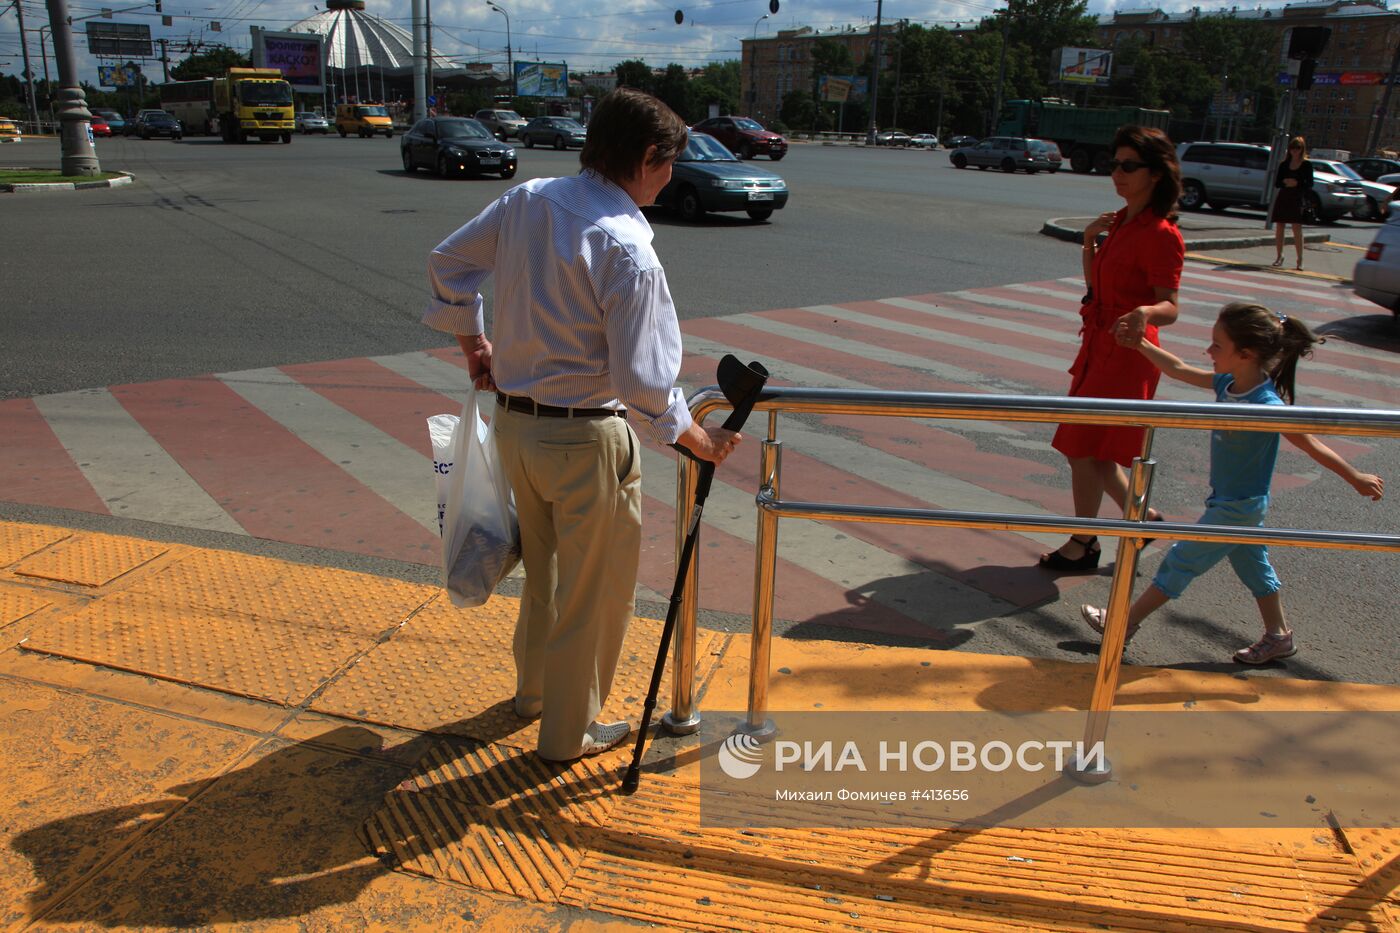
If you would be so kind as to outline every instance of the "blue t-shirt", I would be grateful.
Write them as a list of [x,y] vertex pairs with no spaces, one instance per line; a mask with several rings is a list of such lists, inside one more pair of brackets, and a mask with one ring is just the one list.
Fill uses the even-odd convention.
[[[1273,432],[1216,430],[1211,432],[1211,455],[1210,478],[1214,496],[1225,499],[1243,499],[1268,496],[1278,453],[1280,434]],[[1233,376],[1226,373],[1213,375],[1213,386],[1219,402],[1284,405],[1270,378],[1243,394],[1232,393]]]

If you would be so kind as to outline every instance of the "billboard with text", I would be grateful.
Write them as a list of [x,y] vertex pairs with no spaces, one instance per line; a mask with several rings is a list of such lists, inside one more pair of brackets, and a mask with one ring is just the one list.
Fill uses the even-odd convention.
[[324,52],[323,39],[319,34],[307,33],[273,32],[251,27],[253,66],[278,69],[296,92],[320,94],[324,87]]
[[514,63],[516,95],[526,97],[568,97],[568,72],[566,63],[524,62],[518,61]]
[[1075,47],[1066,47],[1058,50],[1056,80],[1065,83],[1106,85],[1110,76],[1112,51]]

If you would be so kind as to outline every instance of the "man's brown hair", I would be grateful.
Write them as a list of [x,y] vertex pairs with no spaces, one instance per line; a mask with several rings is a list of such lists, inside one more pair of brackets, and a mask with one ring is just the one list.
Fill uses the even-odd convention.
[[631,88],[618,88],[604,96],[596,106],[589,121],[586,139],[580,155],[580,164],[619,184],[630,180],[636,175],[649,146],[657,146],[651,164],[658,165],[676,158],[685,148],[688,138],[687,125],[669,106],[650,94]]

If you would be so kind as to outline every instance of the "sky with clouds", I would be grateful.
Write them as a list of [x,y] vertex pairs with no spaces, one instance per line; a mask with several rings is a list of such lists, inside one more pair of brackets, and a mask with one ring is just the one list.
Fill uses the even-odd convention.
[[[876,0],[782,0],[778,14],[768,16],[768,0],[616,0],[605,5],[574,0],[498,0],[509,16],[511,47],[517,60],[566,61],[573,72],[607,71],[620,61],[637,58],[658,67],[673,62],[692,67],[739,57],[741,39],[806,26],[821,30],[871,26],[876,17]],[[286,29],[323,8],[324,0],[163,0],[163,13],[173,17],[173,26],[163,27],[152,5],[130,10],[138,3],[109,0],[107,5],[119,11],[109,22],[148,23],[155,38],[168,37],[172,51],[191,43],[221,43],[246,51],[250,46],[249,25],[275,30]],[[430,0],[435,50],[457,61],[498,63],[504,69],[507,18],[480,0]],[[979,20],[1003,5],[999,0],[883,0],[882,17],[887,23],[901,18],[933,26]],[[0,73],[18,75],[23,69],[14,0],[0,0]],[[1166,0],[1156,3],[1115,0],[1089,0],[1091,14],[1151,6],[1174,12],[1196,5],[1215,10],[1216,5],[1195,0]],[[23,1],[34,72],[42,76],[37,29],[49,22],[46,5],[38,0]],[[366,0],[366,12],[411,30],[411,0]],[[73,27],[81,78],[96,83],[96,60],[87,55],[80,22]],[[75,19],[101,13],[101,0],[69,0],[69,12]],[[149,74],[160,75],[155,62],[143,69]],[[1261,4],[1281,9],[1284,0]],[[676,11],[683,13],[683,24],[675,24]]]

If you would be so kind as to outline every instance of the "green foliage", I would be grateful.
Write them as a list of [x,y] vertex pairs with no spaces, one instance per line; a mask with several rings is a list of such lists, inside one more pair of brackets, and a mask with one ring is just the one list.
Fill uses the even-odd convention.
[[218,47],[207,52],[191,55],[170,69],[171,79],[180,81],[222,76],[232,67],[251,67],[252,63],[249,57],[233,49],[225,47]]
[[635,60],[627,60],[616,65],[614,71],[617,78],[617,87],[630,87],[649,92],[653,92],[655,84],[651,67],[643,62]]
[[681,65],[673,63],[668,65],[664,72],[656,81],[652,93],[685,119],[689,119],[691,109],[691,89],[686,69]]

